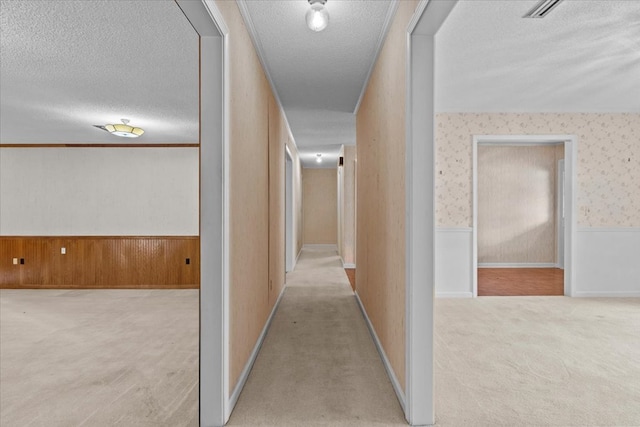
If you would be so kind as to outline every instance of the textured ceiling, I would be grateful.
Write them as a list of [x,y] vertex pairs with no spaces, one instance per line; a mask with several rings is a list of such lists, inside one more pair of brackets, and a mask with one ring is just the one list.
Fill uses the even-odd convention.
[[544,19],[522,19],[524,15],[538,0],[514,1],[474,1],[459,1],[436,36],[436,110],[440,112],[640,112],[640,0],[564,0]]
[[[192,143],[198,139],[198,37],[173,0],[92,1],[0,0],[0,142],[5,143],[119,143],[124,141],[92,126],[127,118],[147,131],[136,143]],[[640,112],[640,1],[614,0],[565,0],[545,19],[524,19],[520,18],[537,0],[504,1],[460,0],[437,35],[436,111],[469,112],[549,111],[554,112]],[[390,4],[387,0],[328,0],[331,21],[325,32],[313,33],[304,24],[307,1],[251,0],[245,3],[259,38],[259,44],[303,156],[313,164],[317,151],[325,154],[324,166],[332,164],[341,144],[355,144],[355,108],[378,45]]]
[[92,125],[119,122],[121,118],[130,119],[132,125],[144,128],[147,132],[134,143],[192,143],[198,141],[198,36],[173,0],[135,1],[106,1],[102,0],[80,1],[4,1],[0,1],[0,142],[5,143],[114,143],[131,142],[97,129]]
[[[323,31],[316,34],[307,28],[304,15],[310,7],[306,0],[249,0],[245,2],[267,67],[282,103],[295,139],[303,158],[315,159],[315,153],[322,153],[327,159],[322,165],[335,165],[335,159],[341,145],[355,145],[355,119],[354,112],[368,74],[377,53],[377,48],[384,29],[384,24],[391,5],[389,0],[364,1],[360,0],[327,0],[326,7],[330,14],[329,26]],[[318,166],[313,162],[304,161],[305,166]]]

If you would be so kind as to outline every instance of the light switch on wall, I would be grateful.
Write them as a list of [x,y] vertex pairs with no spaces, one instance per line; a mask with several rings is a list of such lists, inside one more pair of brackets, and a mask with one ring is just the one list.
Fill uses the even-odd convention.
[[18,263],[18,258],[13,258],[13,265],[17,265]]
[[66,249],[67,248],[63,247],[61,249],[61,254],[66,254]]

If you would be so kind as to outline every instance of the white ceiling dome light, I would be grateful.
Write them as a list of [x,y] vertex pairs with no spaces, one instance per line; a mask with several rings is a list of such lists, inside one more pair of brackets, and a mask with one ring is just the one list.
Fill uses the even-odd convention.
[[308,0],[311,6],[306,15],[306,21],[308,26],[312,31],[319,32],[323,30],[327,27],[329,20],[329,14],[325,6],[327,0]]
[[102,126],[96,126],[107,131],[116,136],[130,138],[136,138],[142,135],[145,131],[141,128],[135,127],[129,125],[129,119],[121,119],[122,123],[120,124],[109,124]]

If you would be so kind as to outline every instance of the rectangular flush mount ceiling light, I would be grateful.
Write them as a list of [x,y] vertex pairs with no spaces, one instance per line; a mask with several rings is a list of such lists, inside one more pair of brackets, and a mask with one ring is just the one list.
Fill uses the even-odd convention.
[[563,0],[542,0],[533,8],[529,12],[522,17],[524,18],[543,18]]

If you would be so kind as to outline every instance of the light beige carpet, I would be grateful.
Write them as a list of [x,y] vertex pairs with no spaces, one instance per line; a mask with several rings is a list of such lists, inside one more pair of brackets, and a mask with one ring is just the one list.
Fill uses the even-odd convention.
[[198,426],[198,290],[85,290],[69,291],[47,290],[0,290],[0,423],[1,427],[48,426]]
[[482,297],[475,299],[437,299],[435,312],[436,408],[437,425],[446,426],[640,426],[640,299],[601,299],[554,297]]
[[[198,426],[198,290],[142,291],[121,290],[105,291],[1,290],[0,295],[0,426]],[[556,297],[483,297],[475,299],[436,299],[436,418],[439,426],[640,426],[640,299],[587,299]],[[305,251],[295,271],[288,276],[289,286],[264,345],[229,424],[255,426],[405,426],[402,413],[335,253]]]
[[335,251],[304,249],[295,270],[288,275],[285,293],[255,364],[228,425],[240,426],[407,426],[402,411],[359,309],[340,260]]

